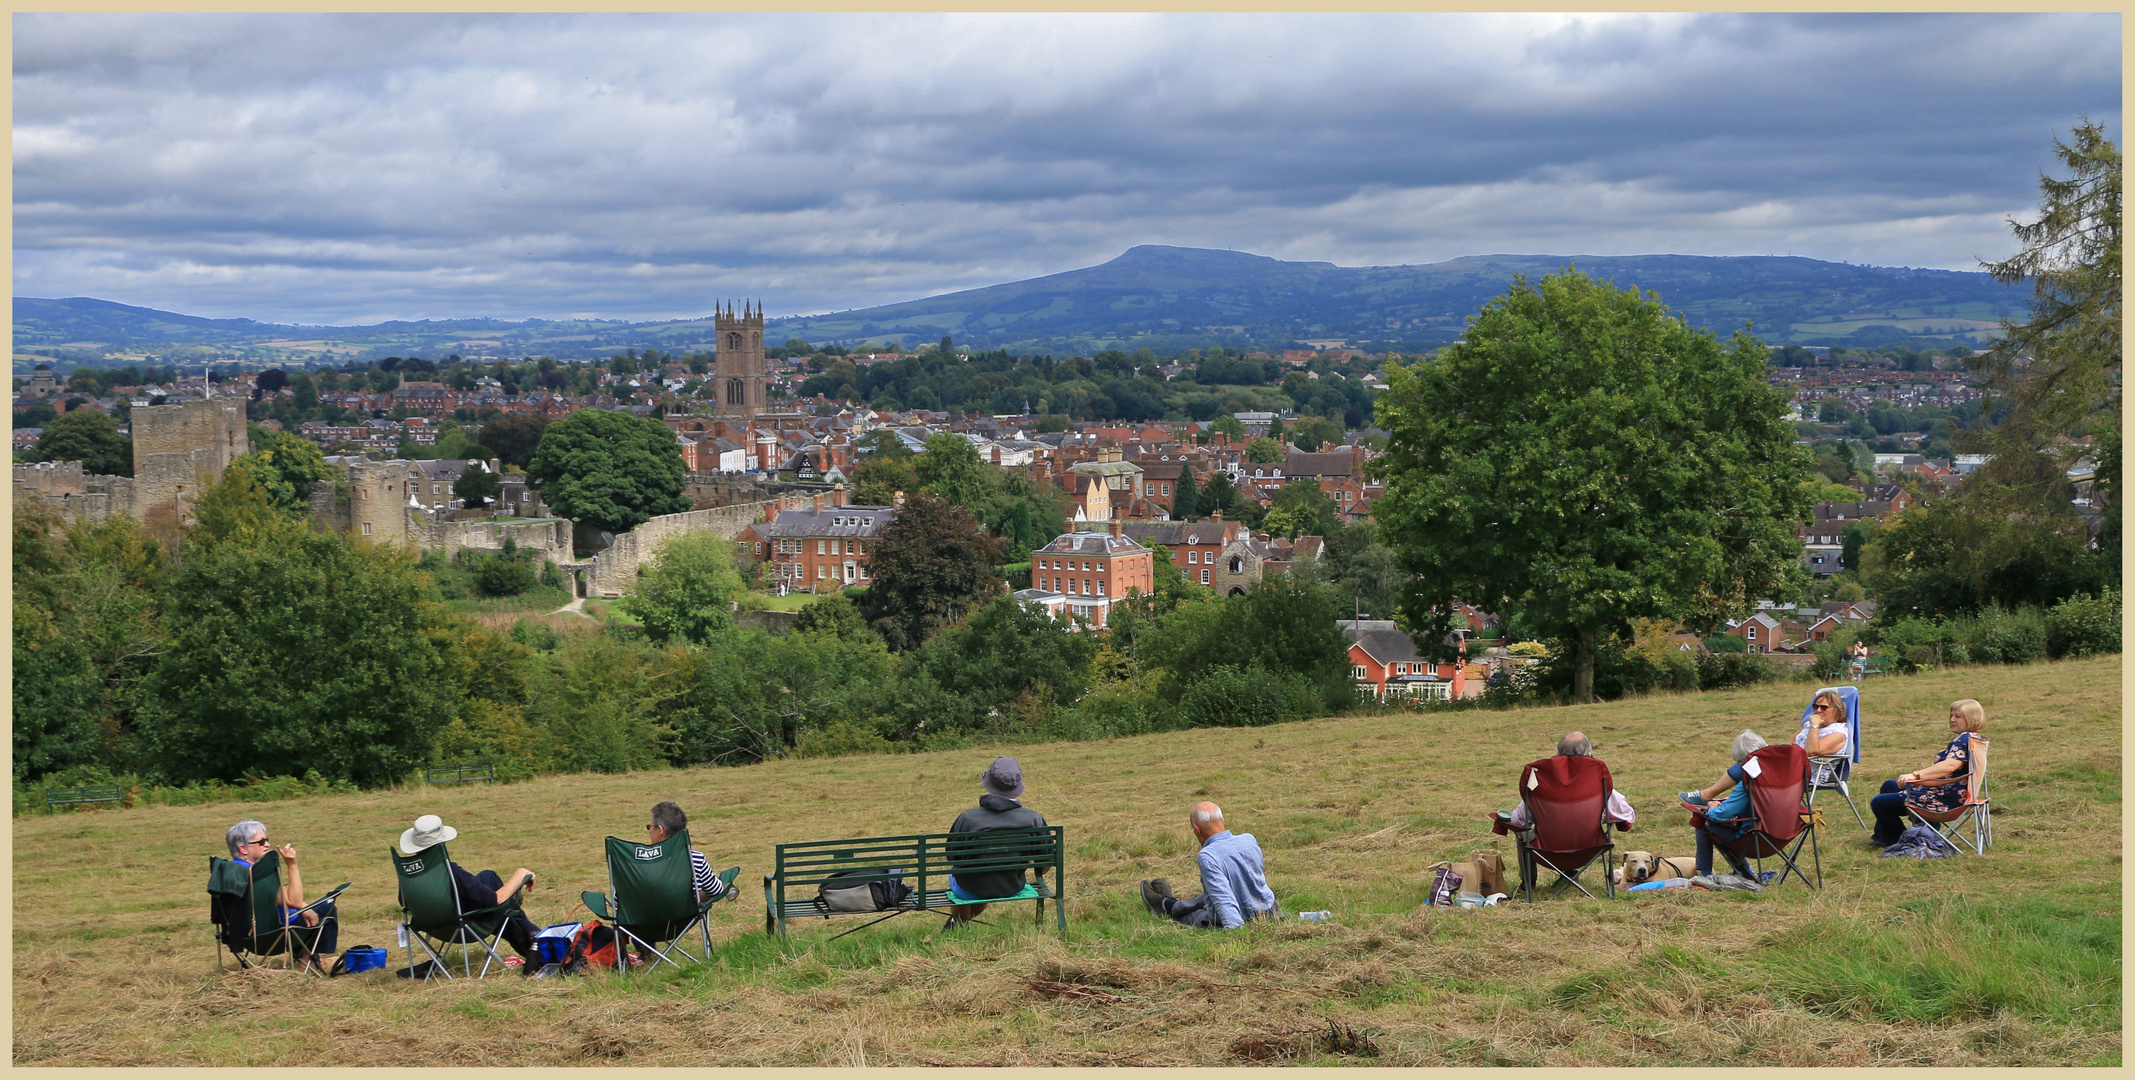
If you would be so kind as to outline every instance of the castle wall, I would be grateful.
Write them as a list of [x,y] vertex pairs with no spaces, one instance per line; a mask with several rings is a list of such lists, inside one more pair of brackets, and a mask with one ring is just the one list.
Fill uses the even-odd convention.
[[250,452],[243,399],[235,396],[183,402],[135,410],[130,419],[137,479],[150,459],[162,455],[195,455],[194,467],[205,466],[217,480],[233,460]]
[[502,523],[484,519],[448,520],[410,509],[410,534],[417,535],[424,550],[437,549],[448,559],[461,550],[500,551],[509,536],[520,550],[532,552],[537,566],[543,558],[560,564],[572,562],[572,523],[560,518]]
[[421,536],[410,526],[409,462],[401,460],[351,464],[349,481],[351,494],[346,527],[351,534],[377,543],[394,545],[413,551]]
[[724,540],[733,540],[744,528],[763,520],[764,507],[776,502],[751,502],[652,518],[629,532],[616,536],[610,547],[592,557],[590,569],[585,574],[587,596],[620,595],[634,589],[642,566],[654,560],[662,543],[674,536],[689,532],[706,531]]

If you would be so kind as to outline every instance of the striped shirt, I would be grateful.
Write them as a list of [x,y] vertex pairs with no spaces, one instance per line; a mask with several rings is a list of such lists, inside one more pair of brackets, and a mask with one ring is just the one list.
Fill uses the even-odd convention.
[[708,899],[721,895],[729,888],[712,871],[704,855],[700,851],[690,850],[690,857],[694,890],[703,894]]

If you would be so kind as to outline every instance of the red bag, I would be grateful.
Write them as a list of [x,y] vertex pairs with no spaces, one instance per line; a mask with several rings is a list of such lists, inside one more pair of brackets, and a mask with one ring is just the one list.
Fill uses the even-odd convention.
[[614,969],[617,959],[616,935],[613,930],[601,924],[598,919],[588,919],[575,933],[565,966],[566,970],[582,970],[589,967]]

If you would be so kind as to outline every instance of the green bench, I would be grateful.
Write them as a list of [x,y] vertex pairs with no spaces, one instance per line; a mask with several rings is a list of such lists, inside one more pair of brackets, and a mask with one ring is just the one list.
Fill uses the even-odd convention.
[[1863,662],[1860,669],[1862,678],[1871,675],[1888,675],[1890,671],[1889,660],[1884,657],[1870,657]]
[[[981,901],[988,904],[1034,900],[1036,922],[1042,925],[1046,900],[1053,900],[1058,928],[1064,934],[1064,828],[1057,825],[1036,828],[862,838],[782,844],[775,847],[774,871],[764,876],[766,934],[784,937],[789,920],[849,914],[880,914],[858,930],[907,912],[941,910],[967,901],[954,898],[948,890],[949,875],[1033,869],[1041,871],[1036,881],[1014,896]],[[899,905],[876,912],[829,911],[816,903],[819,886],[843,873],[873,869],[899,871],[896,879],[910,886],[913,892]]]
[[477,762],[425,767],[425,780],[430,785],[459,783],[476,781],[494,783],[494,766],[492,762]]
[[73,804],[88,804],[123,801],[124,791],[121,785],[87,785],[75,787],[46,788],[45,797],[48,807]]

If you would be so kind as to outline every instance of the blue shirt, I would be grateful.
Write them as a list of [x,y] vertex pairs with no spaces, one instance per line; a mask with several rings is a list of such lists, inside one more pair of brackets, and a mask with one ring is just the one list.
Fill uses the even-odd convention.
[[1252,834],[1237,835],[1225,830],[1208,837],[1197,856],[1204,895],[1211,903],[1219,927],[1227,929],[1241,927],[1247,918],[1271,914],[1276,908],[1276,900],[1265,879],[1262,854]]
[[1746,775],[1740,764],[1728,767],[1726,775],[1737,783],[1718,803],[1712,805],[1707,812],[1707,819],[1714,821],[1733,821],[1748,817],[1752,814],[1748,787],[1745,780]]

